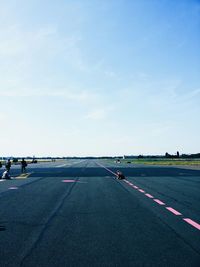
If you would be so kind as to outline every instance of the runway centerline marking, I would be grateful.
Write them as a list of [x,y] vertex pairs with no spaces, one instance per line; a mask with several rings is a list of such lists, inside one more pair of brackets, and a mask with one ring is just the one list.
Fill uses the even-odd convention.
[[174,209],[170,207],[167,207],[165,208],[174,214],[177,215],[183,215],[181,213]]
[[[138,189],[136,190],[142,193],[145,193],[145,197],[146,196],[154,201],[160,205],[165,206],[166,204],[160,200],[153,197],[151,194],[147,193],[142,189],[141,189],[135,185],[134,185],[129,181],[126,179],[122,180],[127,184],[133,188]],[[182,218],[182,220],[183,220],[195,228],[199,230],[200,230],[200,224],[196,222],[189,218]],[[176,210],[171,207],[165,207],[168,211],[177,216],[183,216],[180,212]],[[95,163],[105,169],[116,176],[117,178],[117,174],[112,171],[101,164],[97,163]]]
[[200,224],[199,224],[192,220],[188,218],[185,218],[182,220],[186,221],[186,222],[199,230],[200,230]]
[[138,189],[138,191],[142,192],[140,193],[145,193],[145,191],[141,189]]
[[146,196],[150,198],[154,198],[154,196],[152,196],[152,195],[147,193],[146,195],[145,193]]
[[162,200],[157,199],[153,199],[154,201],[160,205],[164,205],[166,204],[161,201]]
[[62,182],[67,183],[73,183],[77,181],[75,180],[62,180]]
[[105,169],[117,177],[118,175],[112,171],[101,164],[99,163],[95,163]]

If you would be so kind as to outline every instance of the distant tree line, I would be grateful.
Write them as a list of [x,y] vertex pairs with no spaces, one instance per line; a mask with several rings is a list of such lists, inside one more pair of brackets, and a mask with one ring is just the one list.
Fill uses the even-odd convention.
[[189,158],[191,159],[194,158],[192,159],[196,158],[200,158],[200,153],[192,154],[182,154],[181,156],[177,150],[177,154],[173,155],[172,155],[168,153],[165,154],[165,157],[168,158]]
[[184,158],[200,158],[200,153],[195,153],[197,154],[188,154],[190,155],[186,154],[182,154],[181,157]]
[[177,153],[174,155],[172,155],[167,152],[166,151],[165,157],[168,158],[180,158],[180,155],[178,150]]
[[165,155],[146,155],[130,156],[124,156],[125,159],[135,159],[133,158],[142,159],[165,159],[163,158],[170,159],[195,159],[200,158],[200,153],[192,154],[181,154],[181,156],[178,150],[176,154],[170,154],[167,152],[166,151]]
[[38,159],[39,160],[59,160],[64,159],[62,160],[71,159],[117,159],[141,159],[161,159],[166,158],[170,159],[185,158],[193,159],[196,158],[200,158],[200,153],[192,154],[181,154],[181,156],[178,150],[176,154],[170,154],[167,152],[166,151],[165,155],[133,155],[115,156],[106,156],[94,157],[90,156],[86,157],[75,157],[77,156],[69,157],[28,157],[0,157],[0,159],[4,160],[4,161],[8,159],[9,158],[14,162],[12,163],[17,163],[23,158],[27,160],[32,160],[33,163],[36,163]]

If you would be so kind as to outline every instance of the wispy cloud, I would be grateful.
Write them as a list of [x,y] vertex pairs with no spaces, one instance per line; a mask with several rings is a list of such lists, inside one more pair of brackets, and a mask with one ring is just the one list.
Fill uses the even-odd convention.
[[[47,48],[46,46],[48,40],[49,42],[51,38],[55,38],[57,31],[55,26],[48,26],[48,25],[37,29],[33,31],[33,30],[29,31],[25,30],[18,24],[14,24],[12,25],[8,25],[2,29],[1,28],[0,43],[0,55],[1,57],[18,56],[27,56],[29,53],[29,56],[43,46]],[[13,60],[15,59],[17,58],[13,58]],[[57,37],[55,40],[56,41]]]
[[81,48],[81,38],[80,34],[69,33],[61,34],[56,24],[52,25],[44,25],[32,30],[24,29],[22,25],[15,23],[17,24],[7,25],[0,29],[0,57],[1,61],[0,66],[1,73],[3,72],[11,77],[15,76],[16,68],[18,73],[31,77],[39,67],[44,73],[48,73],[48,69],[59,60],[62,66],[72,67],[76,70],[83,72],[88,72],[91,68],[83,58]]
[[200,88],[196,88],[198,89],[194,89],[190,91],[190,92],[183,95],[184,98],[189,100],[195,98],[195,97],[199,97],[200,99]]
[[111,78],[116,78],[117,76],[116,72],[112,71],[105,71],[105,75]]
[[[1,131],[1,135],[8,136],[8,140],[12,140],[13,131],[20,137],[26,131],[27,140],[24,147],[28,151],[45,151],[46,147],[54,153],[58,151],[58,147],[63,148],[62,153],[66,154],[66,147],[72,149],[77,148],[76,152],[98,150],[102,153],[112,146],[111,152],[115,154],[117,148],[133,153],[136,147],[139,152],[143,146],[144,151],[156,148],[160,151],[163,146],[173,145],[180,140],[184,133],[191,137],[182,141],[190,147],[194,135],[198,139],[199,126],[196,122],[199,111],[200,84],[197,76],[199,51],[195,48],[198,41],[199,7],[192,11],[194,3],[181,5],[174,2],[174,14],[171,13],[171,7],[164,0],[161,5],[156,2],[152,5],[148,5],[145,0],[135,3],[129,0],[125,6],[121,1],[95,1],[91,4],[85,4],[85,0],[73,1],[60,1],[60,4],[50,0],[47,5],[42,1],[23,1],[19,4],[16,0],[0,1],[0,120],[4,126]],[[23,148],[16,142],[9,146],[9,141],[5,145],[1,138],[1,149],[12,151],[14,147],[19,151]],[[16,119],[10,122],[14,111]],[[38,133],[38,128],[43,129],[43,134]],[[180,19],[182,10],[186,14]],[[35,141],[30,143],[30,135]],[[197,144],[192,142],[195,150]],[[177,138],[173,137],[177,131]],[[194,122],[193,127],[188,126]],[[60,137],[55,139],[56,134]]]
[[89,91],[83,90],[79,90],[71,88],[71,89],[64,88],[62,89],[57,88],[39,89],[28,88],[26,89],[16,89],[4,90],[0,90],[0,96],[3,97],[58,97],[65,98],[65,99],[74,101],[83,102],[93,101],[98,99],[98,94],[93,93]]
[[98,110],[94,110],[88,113],[86,117],[86,118],[94,120],[100,120],[105,118],[106,116],[106,111],[102,109],[96,109]]
[[107,118],[111,113],[112,112],[115,110],[114,106],[110,106],[112,107],[102,107],[94,109],[88,112],[88,113],[85,117],[86,119],[95,120],[93,121],[98,120],[103,120]]
[[144,81],[148,80],[152,78],[152,75],[149,74],[144,72],[138,72],[137,75],[139,79]]

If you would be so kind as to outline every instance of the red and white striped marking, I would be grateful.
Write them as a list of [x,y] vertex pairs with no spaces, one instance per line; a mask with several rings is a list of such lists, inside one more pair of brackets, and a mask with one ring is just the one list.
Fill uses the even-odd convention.
[[[155,198],[151,194],[147,193],[142,189],[141,189],[127,180],[125,178],[124,182],[125,182],[133,188],[137,189],[139,192],[144,193],[145,193],[145,197],[146,196],[154,201],[160,205],[161,205],[165,206],[166,204],[160,200]],[[183,220],[195,228],[199,230],[200,230],[200,224],[194,221],[189,218],[183,218]],[[178,211],[174,209],[171,207],[166,207],[167,210],[177,216],[182,216],[182,214]],[[102,165],[98,163],[96,163],[100,166],[116,176],[117,176],[117,174],[113,172],[109,169]]]

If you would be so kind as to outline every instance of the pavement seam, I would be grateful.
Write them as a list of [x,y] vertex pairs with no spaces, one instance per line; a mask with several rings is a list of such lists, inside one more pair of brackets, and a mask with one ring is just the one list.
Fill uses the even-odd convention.
[[[53,210],[48,218],[44,224],[37,237],[33,243],[27,251],[25,255],[23,256],[22,257],[20,264],[20,266],[23,266],[24,261],[30,256],[32,252],[37,246],[40,241],[43,237],[52,220],[56,217],[56,215],[64,203],[64,202],[71,194],[73,190],[77,183],[75,183],[79,180],[79,178],[78,176],[75,180],[76,182],[73,182],[71,187],[70,188],[62,197],[56,206]],[[87,164],[88,164],[86,160],[86,166],[83,168],[86,168]],[[82,170],[83,172],[83,169]]]
[[[75,187],[76,183],[72,183],[72,186],[70,188],[64,195],[60,200],[56,206],[53,210],[50,215],[46,221],[43,225],[42,230],[41,228],[40,232],[30,248],[28,250],[24,256],[23,254],[20,264],[20,266],[23,266],[24,261],[30,256],[32,252],[37,246],[37,245],[43,237],[45,232],[49,226],[51,221],[54,219],[58,211],[62,206],[65,200],[70,196],[73,189]],[[76,180],[77,182],[79,178],[77,178]]]

